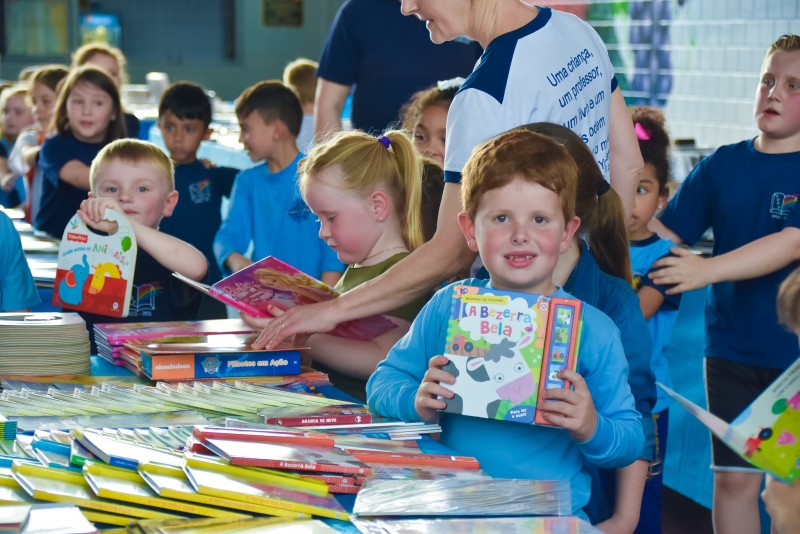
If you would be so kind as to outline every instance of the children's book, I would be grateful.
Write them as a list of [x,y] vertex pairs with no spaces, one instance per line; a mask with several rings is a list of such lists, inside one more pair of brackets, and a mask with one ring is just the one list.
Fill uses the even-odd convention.
[[311,406],[304,406],[289,408],[262,408],[257,413],[264,418],[264,422],[268,424],[291,427],[322,426],[348,424],[365,424],[373,422],[373,415],[366,406],[357,404],[323,407]]
[[73,436],[82,445],[94,455],[110,466],[115,466],[136,471],[140,462],[157,462],[167,465],[180,466],[182,462],[182,456],[144,445],[139,445],[114,438],[97,430],[91,429],[84,430],[72,429]]
[[473,457],[444,455],[440,454],[430,454],[396,451],[381,451],[347,448],[346,451],[354,457],[369,465],[374,463],[398,465],[412,467],[434,467],[454,469],[471,469],[476,470],[480,469],[479,461]]
[[492,533],[567,534],[603,534],[589,523],[574,516],[556,517],[522,517],[421,518],[408,519],[404,518],[354,518],[353,523],[360,532],[371,534],[396,533],[437,534],[462,534],[467,532]]
[[785,371],[731,423],[726,422],[660,383],[658,385],[699,421],[710,429],[713,434],[744,459],[756,467],[770,473],[774,476],[790,483],[800,479],[800,358]]
[[370,467],[349,454],[333,447],[306,446],[271,443],[246,442],[220,439],[207,439],[202,443],[211,450],[234,465],[250,466],[303,471],[319,471],[333,473],[349,473],[365,475],[370,473]]
[[142,464],[139,469],[139,474],[155,493],[162,497],[195,502],[206,505],[243,511],[247,513],[276,516],[291,517],[308,517],[308,514],[268,506],[242,502],[215,496],[197,493],[191,485],[181,468],[152,464]]
[[103,323],[95,324],[95,332],[97,336],[102,338],[112,345],[120,346],[129,341],[169,337],[196,336],[205,336],[219,334],[252,334],[253,330],[245,324],[242,320],[238,319],[216,319],[196,321],[139,322],[123,323]]
[[576,368],[582,320],[582,302],[578,300],[543,296],[462,285],[453,286],[444,355],[451,361],[443,368],[457,378],[455,384],[441,384],[456,393],[453,399],[441,398],[447,405],[444,412],[529,424],[548,424],[537,410],[546,399],[546,389],[571,387],[569,383],[556,377],[560,370]]
[[[216,299],[226,304],[255,317],[272,317],[267,308],[274,307],[284,311],[297,305],[310,304],[332,299],[338,296],[337,292],[322,282],[271,256],[268,256],[210,286],[192,280],[177,273],[172,273],[175,277]],[[341,323],[329,334],[355,339],[368,340],[395,328],[396,324],[387,317],[380,315]]]
[[53,306],[84,311],[114,317],[128,317],[137,252],[136,240],[132,227],[126,218],[115,210],[107,209],[104,218],[117,223],[118,229],[114,234],[102,235],[90,229],[79,215],[74,215],[65,228],[58,254],[58,266],[54,283]]
[[273,349],[252,349],[255,334],[222,334],[207,336],[170,337],[147,340],[134,340],[126,342],[125,346],[136,353],[140,359],[140,366],[146,376],[153,380],[175,380],[244,377],[253,376],[296,375],[300,373],[300,350],[307,348],[283,344]]
[[203,442],[208,439],[219,439],[249,442],[295,444],[328,447],[333,447],[335,443],[333,438],[321,433],[286,430],[269,430],[216,427],[199,425],[194,427],[191,435],[199,441]]

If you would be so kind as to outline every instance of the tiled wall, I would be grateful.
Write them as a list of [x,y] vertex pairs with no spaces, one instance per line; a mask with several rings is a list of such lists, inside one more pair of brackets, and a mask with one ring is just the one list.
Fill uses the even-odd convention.
[[591,3],[571,3],[571,11],[585,5],[585,18],[596,27],[608,46],[629,103],[643,102],[663,106],[672,138],[694,138],[700,147],[714,147],[756,135],[752,114],[754,96],[764,52],[777,37],[785,33],[800,33],[800,0],[651,0],[622,2],[605,0]]

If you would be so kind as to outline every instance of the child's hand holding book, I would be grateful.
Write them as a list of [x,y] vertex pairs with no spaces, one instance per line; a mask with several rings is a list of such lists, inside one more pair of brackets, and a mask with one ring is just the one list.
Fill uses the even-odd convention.
[[593,402],[591,394],[585,381],[579,373],[571,370],[560,370],[557,377],[572,384],[574,389],[566,388],[557,388],[547,389],[544,395],[545,401],[537,407],[546,421],[554,426],[568,430],[572,439],[579,443],[585,442],[594,436],[597,425],[597,414]]
[[429,368],[425,374],[416,395],[414,406],[421,419],[428,423],[437,423],[439,419],[439,411],[446,409],[446,403],[440,397],[451,399],[454,397],[454,392],[440,385],[440,383],[454,384],[456,379],[453,375],[442,368],[451,362],[446,356],[438,355],[429,359]]
[[106,209],[111,209],[116,211],[121,214],[125,212],[116,200],[109,198],[98,198],[90,195],[90,197],[83,201],[78,212],[77,212],[89,228],[110,234],[114,234],[118,228],[118,222],[106,219]]

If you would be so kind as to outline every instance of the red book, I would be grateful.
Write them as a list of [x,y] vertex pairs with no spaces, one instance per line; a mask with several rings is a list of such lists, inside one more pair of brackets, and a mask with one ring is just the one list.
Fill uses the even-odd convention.
[[477,459],[473,457],[444,455],[396,452],[356,449],[346,449],[349,454],[367,464],[375,463],[403,465],[406,466],[420,466],[439,467],[459,469],[480,469],[480,465]]
[[264,408],[258,411],[264,418],[264,423],[290,427],[321,426],[350,424],[367,424],[373,422],[373,416],[367,407],[360,405],[345,405],[343,406],[309,407],[299,407],[295,409],[290,408],[281,411],[280,415],[270,416],[271,413],[276,413],[275,408]]
[[205,426],[194,426],[192,434],[194,438],[203,443],[210,438],[236,441],[270,443],[278,443],[328,447],[334,447],[334,439],[321,433],[307,432],[277,431],[257,429],[248,429]]
[[331,447],[307,446],[284,444],[235,441],[209,438],[204,442],[205,446],[234,465],[250,466],[289,470],[366,475],[371,473],[370,467],[344,451]]

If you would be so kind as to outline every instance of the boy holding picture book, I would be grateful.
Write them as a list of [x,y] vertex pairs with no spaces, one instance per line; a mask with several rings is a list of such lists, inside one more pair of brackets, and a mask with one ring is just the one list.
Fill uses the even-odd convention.
[[[576,370],[563,369],[554,376],[572,384],[573,388],[547,389],[544,402],[537,406],[538,418],[554,428],[440,412],[454,396],[451,387],[459,379],[443,369],[451,361],[444,356],[452,298],[452,286],[440,290],[420,313],[406,336],[399,341],[369,380],[367,391],[370,408],[380,414],[410,421],[440,422],[442,443],[460,455],[476,457],[485,471],[493,477],[571,481],[572,513],[585,518],[582,509],[589,500],[590,484],[584,462],[615,469],[634,462],[643,446],[642,426],[627,380],[628,369],[618,331],[611,320],[596,309],[584,303],[582,332]],[[471,279],[458,284],[553,297],[573,298],[550,280],[560,254],[568,246],[581,221],[575,215],[574,201],[578,168],[566,149],[544,136],[527,131],[512,131],[494,138],[476,150],[464,169],[462,185],[463,210],[458,221],[472,251],[479,252],[490,275],[490,281]]]

